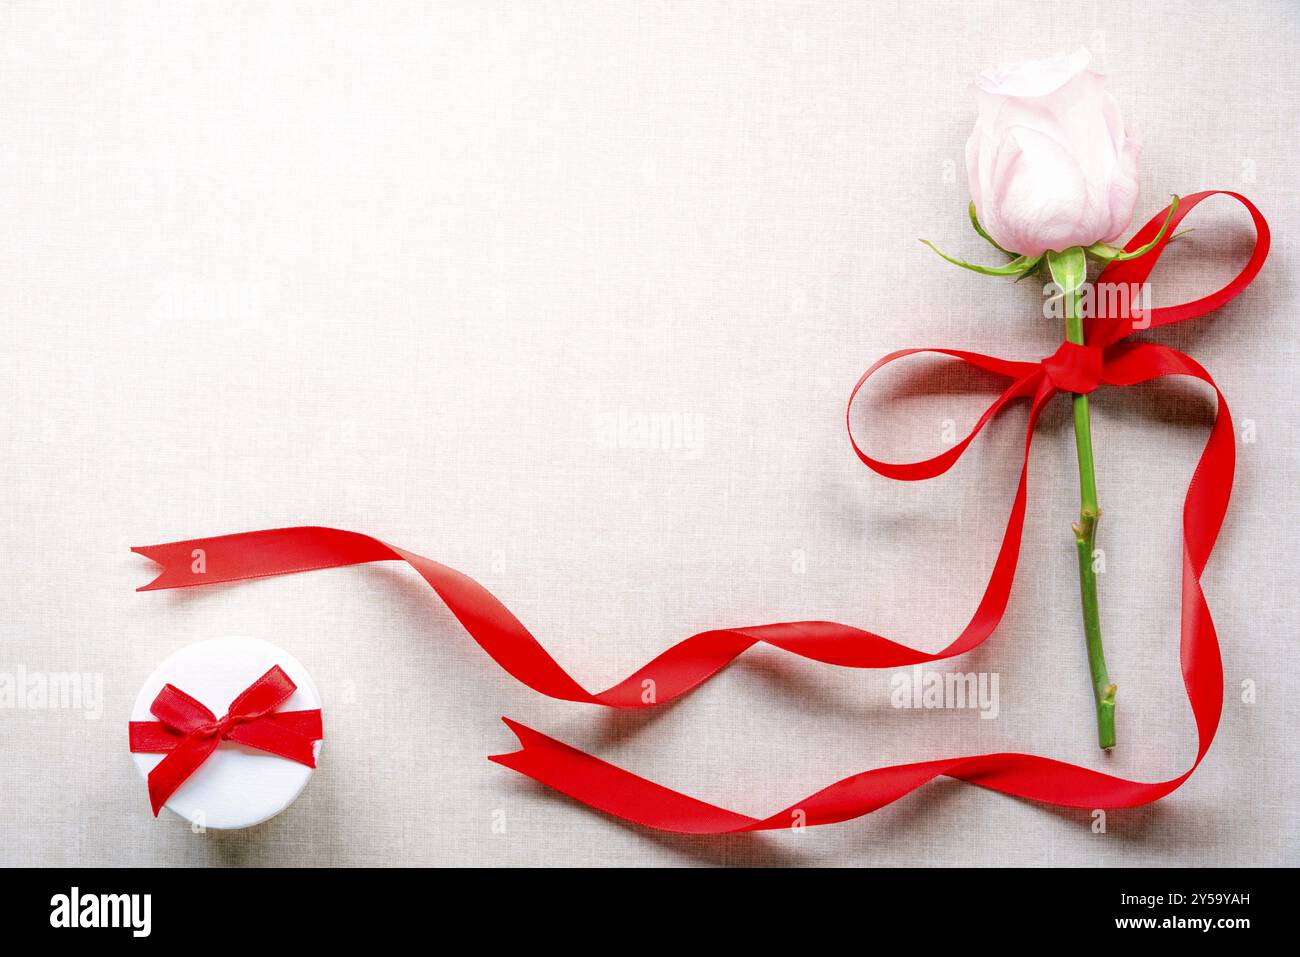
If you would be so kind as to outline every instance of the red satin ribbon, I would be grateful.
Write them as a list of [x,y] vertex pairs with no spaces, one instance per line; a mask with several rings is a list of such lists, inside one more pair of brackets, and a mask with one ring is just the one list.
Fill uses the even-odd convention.
[[[1217,637],[1199,582],[1227,508],[1234,468],[1234,437],[1226,402],[1207,372],[1194,360],[1169,346],[1121,341],[1137,328],[1156,327],[1200,316],[1237,296],[1257,275],[1269,248],[1269,227],[1255,206],[1239,193],[1212,191],[1186,197],[1173,217],[1167,237],[1193,208],[1211,195],[1228,195],[1244,205],[1254,221],[1257,241],[1241,273],[1219,291],[1189,303],[1152,309],[1140,318],[1126,312],[1089,321],[1086,346],[1066,344],[1042,362],[1013,361],[948,349],[907,349],[887,355],[868,370],[854,387],[849,406],[869,377],[887,363],[921,352],[942,353],[1010,382],[963,440],[930,460],[891,464],[870,457],[849,437],[860,460],[880,474],[903,481],[930,478],[948,471],[992,417],[1014,400],[1028,399],[1030,408],[1023,463],[1007,527],[985,592],[968,624],[945,649],[930,655],[858,628],[821,620],[704,631],[682,641],[615,686],[593,694],[577,683],[492,593],[460,572],[365,535],[331,528],[303,527],[258,531],[133,549],[164,566],[160,576],[141,590],[184,587],[379,561],[401,560],[419,573],[483,649],[511,675],[538,692],[558,699],[635,709],[672,701],[716,674],[753,645],[760,642],[806,658],[844,667],[888,668],[941,660],[967,652],[986,640],[1002,618],[1013,582],[1025,515],[1029,450],[1042,407],[1060,391],[1090,392],[1099,385],[1129,386],[1172,375],[1191,376],[1215,388],[1219,411],[1184,502],[1181,667],[1200,742],[1193,767],[1171,780],[1149,783],[1133,781],[1051,759],[1013,752],[956,757],[875,769],[845,779],[761,820],[711,805],[646,780],[505,718],[523,749],[491,758],[593,807],[641,825],[681,833],[724,833],[832,823],[866,814],[897,799],[941,774],[997,791],[1060,806],[1092,808],[1133,806],[1156,800],[1180,786],[1203,760],[1217,728],[1222,706],[1222,673]],[[1109,265],[1098,282],[1142,284],[1167,245],[1168,237],[1141,258]],[[1125,247],[1131,251],[1155,238],[1168,210],[1148,222]]]
[[282,712],[274,711],[296,691],[296,685],[277,664],[242,692],[231,704],[227,713],[219,719],[206,706],[171,684],[164,685],[149,709],[158,722],[130,721],[130,748],[132,752],[166,753],[166,757],[148,774],[148,787],[152,809],[155,817],[169,798],[216,750],[221,740],[231,740],[315,768],[314,742],[323,739],[322,717],[319,709]]

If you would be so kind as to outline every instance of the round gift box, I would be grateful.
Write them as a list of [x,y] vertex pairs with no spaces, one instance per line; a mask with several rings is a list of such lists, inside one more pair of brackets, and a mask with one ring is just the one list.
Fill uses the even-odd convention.
[[[200,827],[215,829],[238,829],[262,823],[287,808],[301,793],[314,769],[288,759],[223,739],[214,753],[171,795],[164,806]],[[296,658],[270,642],[249,637],[221,637],[188,645],[167,658],[146,680],[137,697],[130,720],[154,721],[149,708],[164,685],[169,683],[195,698],[218,716],[224,715],[235,698],[276,664],[296,685],[296,691],[276,710],[287,711],[321,708],[320,694],[306,669]],[[131,754],[143,778],[166,756],[160,753],[135,753]],[[314,744],[317,761],[323,741]]]

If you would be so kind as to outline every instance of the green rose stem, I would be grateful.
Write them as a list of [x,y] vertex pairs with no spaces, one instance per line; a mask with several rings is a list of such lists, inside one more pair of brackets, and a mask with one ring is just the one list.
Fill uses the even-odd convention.
[[[1116,745],[1115,724],[1116,685],[1110,681],[1103,652],[1094,557],[1097,527],[1101,512],[1098,504],[1091,434],[1089,402],[1086,395],[1075,394],[1073,398],[1073,414],[1078,462],[1081,507],[1079,521],[1072,525],[1077,549],[1085,638],[1096,706],[1099,744],[1102,749],[1111,750]],[[1069,342],[1084,344],[1083,322],[1079,312],[1079,291],[1075,289],[1065,295],[1066,335]]]
[[[1079,564],[1080,590],[1086,644],[1097,715],[1098,738],[1101,749],[1112,750],[1116,743],[1115,725],[1116,685],[1110,680],[1103,652],[1094,561],[1097,526],[1101,513],[1098,503],[1091,434],[1089,403],[1086,395],[1074,394],[1073,413],[1078,464],[1081,507],[1079,522],[1072,524]],[[1049,271],[1064,297],[1067,341],[1081,345],[1086,343],[1080,310],[1080,290],[1087,278],[1087,258],[1089,254],[1105,262],[1130,260],[1145,255],[1163,239],[1170,227],[1179,204],[1179,196],[1172,197],[1165,221],[1155,237],[1140,248],[1126,252],[1098,242],[1087,248],[1073,247],[1062,252],[1048,251],[1045,255]]]
[[[1080,520],[1072,525],[1078,556],[1084,629],[1097,713],[1099,745],[1106,751],[1115,747],[1115,708],[1116,686],[1110,681],[1103,653],[1093,557],[1099,518],[1088,399],[1086,395],[1074,394],[1073,405],[1081,501]],[[1179,196],[1173,195],[1164,223],[1155,237],[1142,246],[1128,252],[1100,241],[1085,248],[1076,245],[1060,252],[1050,250],[1037,256],[1017,255],[998,244],[979,222],[974,201],[969,204],[969,218],[975,232],[1012,260],[1001,266],[980,266],[945,254],[926,239],[920,241],[948,262],[983,275],[1013,277],[1018,281],[1038,271],[1045,260],[1053,280],[1063,293],[1067,340],[1078,345],[1086,344],[1080,308],[1081,288],[1086,280],[1089,255],[1105,263],[1131,260],[1146,255],[1165,238],[1179,204]]]

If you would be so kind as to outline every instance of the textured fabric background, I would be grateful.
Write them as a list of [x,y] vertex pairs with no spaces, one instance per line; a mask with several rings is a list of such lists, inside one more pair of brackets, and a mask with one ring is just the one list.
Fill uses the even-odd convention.
[[[1033,3],[4,3],[0,8],[0,305],[5,467],[0,473],[0,672],[84,672],[103,677],[102,717],[67,709],[0,709],[0,862],[7,864],[935,864],[1198,865],[1300,863],[1295,726],[1300,435],[1295,420],[1300,10],[1294,3]],[[946,645],[977,602],[1008,510],[1024,409],[1003,416],[949,475],[922,485],[887,482],[858,465],[843,436],[842,407],[852,382],[879,354],[908,345],[946,345],[1028,359],[1051,352],[1062,331],[1041,318],[1041,291],[948,268],[915,241],[924,235],[960,256],[994,259],[967,226],[963,147],[973,112],[963,84],[985,66],[1089,43],[1129,119],[1145,136],[1140,221],[1177,193],[1218,186],[1247,192],[1273,222],[1273,257],[1250,291],[1214,317],[1158,335],[1206,363],[1229,398],[1240,438],[1237,490],[1206,584],[1224,649],[1227,696],[1219,738],[1198,774],[1160,805],[1110,813],[1100,834],[1089,813],[1036,806],[944,779],[859,822],[792,833],[696,840],[642,832],[579,807],[486,760],[514,744],[498,717],[506,714],[666,784],[745,812],[766,814],[845,775],[882,764],[988,750],[1026,750],[1153,780],[1183,771],[1196,745],[1177,665],[1180,504],[1214,410],[1207,389],[1174,383],[1097,394],[1095,416],[1106,560],[1101,592],[1108,656],[1119,690],[1121,747],[1107,760],[1095,748],[1069,523],[1078,508],[1073,443],[1064,402],[1040,427],[1018,586],[1003,626],[983,648],[938,670],[997,673],[1000,715],[891,708],[890,674],[841,671],[759,650],[679,704],[648,714],[613,714],[544,699],[515,683],[481,653],[412,573],[394,565],[338,570],[189,593],[134,594],[154,571],[127,546],[262,527],[320,523],[366,531],[462,569],[494,589],[583,683],[603,688],[687,634],[710,627],[814,617],[856,623],[930,650]],[[128,710],[144,677],[174,648],[225,633],[282,643],[312,670],[326,702],[324,765],[288,813],[247,832],[194,834],[174,815],[154,820],[125,744]],[[920,396],[899,377],[882,381],[856,415],[867,447],[885,454],[933,452],[987,402],[986,382],[953,397]],[[1228,200],[1207,204],[1155,275],[1157,304],[1215,289],[1243,262],[1250,223]],[[643,423],[665,425],[667,441],[644,442]]]

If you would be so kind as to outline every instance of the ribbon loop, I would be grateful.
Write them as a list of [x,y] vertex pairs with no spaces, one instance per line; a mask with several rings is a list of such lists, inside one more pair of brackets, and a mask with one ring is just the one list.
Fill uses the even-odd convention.
[[[846,411],[846,421],[850,443],[859,460],[879,474],[899,480],[910,481],[932,478],[945,473],[952,467],[991,419],[1009,402],[1032,394],[1039,367],[1035,364],[1002,359],[970,352],[937,348],[919,348],[896,351],[881,358],[862,375],[851,392]],[[850,418],[855,399],[868,380],[885,365],[908,356],[926,353],[942,355],[954,358],[966,365],[1012,380],[1010,384],[986,410],[969,433],[952,447],[931,458],[914,462],[892,463],[874,458],[861,449],[854,436]]]
[[216,724],[217,718],[206,706],[171,684],[166,684],[159,692],[149,710],[158,718],[160,723],[183,734],[191,733]]
[[[1179,223],[1203,201],[1218,195],[1230,197],[1244,206],[1252,219],[1256,234],[1249,258],[1238,274],[1221,288],[1207,295],[1185,303],[1151,309],[1135,313],[1131,307],[1134,297],[1094,297],[1099,306],[1115,305],[1114,315],[1099,314],[1086,322],[1086,341],[1103,349],[1139,331],[1194,319],[1218,308],[1238,296],[1255,279],[1267,257],[1272,241],[1267,221],[1255,205],[1243,195],[1232,191],[1211,190],[1192,194],[1182,199],[1165,236],[1150,252],[1136,259],[1110,262],[1097,278],[1097,284],[1135,287],[1145,283],[1174,236]],[[1139,230],[1124,247],[1126,251],[1134,251],[1154,239],[1168,214],[1168,206]]]

